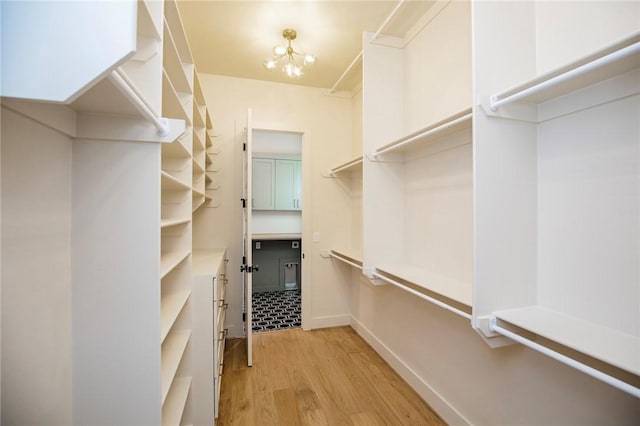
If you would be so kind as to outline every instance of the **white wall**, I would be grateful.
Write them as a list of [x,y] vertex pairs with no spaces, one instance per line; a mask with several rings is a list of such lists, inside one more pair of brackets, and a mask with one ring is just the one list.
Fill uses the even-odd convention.
[[301,212],[297,211],[252,211],[252,230],[253,234],[300,234],[302,231],[302,219]]
[[47,424],[56,425],[72,423],[72,409],[71,362],[72,358],[70,234],[71,200],[71,139],[38,124],[2,107],[2,266],[2,420],[2,424]]
[[200,79],[214,125],[220,136],[213,142],[221,148],[221,160],[225,167],[218,173],[222,187],[217,191],[222,204],[217,208],[201,208],[194,218],[194,247],[201,248],[227,246],[229,255],[229,309],[226,322],[231,337],[242,336],[242,279],[239,269],[241,254],[241,208],[242,134],[246,121],[247,108],[253,108],[254,127],[276,127],[282,130],[303,131],[303,175],[304,221],[310,224],[309,232],[319,232],[321,241],[312,244],[310,236],[303,239],[304,264],[310,278],[303,283],[303,298],[308,297],[311,302],[309,311],[303,311],[303,319],[308,318],[307,327],[318,327],[349,323],[349,283],[337,278],[343,271],[335,266],[331,260],[320,257],[320,250],[328,247],[326,242],[343,239],[346,247],[349,240],[349,211],[345,206],[348,196],[332,183],[332,179],[322,177],[321,173],[336,165],[336,160],[347,161],[351,156],[351,98],[325,96],[320,89],[213,75],[201,74]]

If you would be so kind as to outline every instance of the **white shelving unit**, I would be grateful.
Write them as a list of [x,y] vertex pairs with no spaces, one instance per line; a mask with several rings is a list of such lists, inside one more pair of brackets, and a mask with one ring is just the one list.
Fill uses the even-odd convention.
[[171,387],[174,382],[178,368],[190,339],[190,331],[181,331],[173,333],[164,340],[162,347],[162,381],[161,379],[162,401],[164,405]]
[[[476,227],[473,325],[489,343],[503,334],[516,333],[521,341],[546,354],[565,353],[555,358],[589,374],[598,370],[612,377],[613,385],[640,396],[640,389],[628,390],[640,374],[640,309],[639,268],[640,224],[639,199],[640,171],[640,27],[626,17],[627,9],[603,2],[585,5],[575,5],[566,19],[556,20],[558,4],[540,2],[505,6],[476,4],[474,20],[476,97],[480,102],[473,119],[475,200],[474,217]],[[519,40],[517,48],[502,37],[505,23],[520,30],[512,36]],[[608,17],[598,20],[599,32],[592,38],[589,17]],[[571,30],[573,42],[553,36]]]
[[163,152],[161,177],[162,185],[162,220],[181,220],[187,216],[190,220],[182,226],[162,228],[161,246],[163,259],[168,258],[169,273],[164,270],[161,286],[162,388],[163,414],[163,423],[174,423],[176,419],[184,423],[190,423],[193,416],[188,399],[196,396],[185,387],[193,383],[193,365],[191,360],[195,355],[191,349],[192,330],[197,318],[193,316],[193,305],[191,273],[192,269],[192,239],[193,225],[191,221],[194,205],[199,202],[199,195],[194,186],[198,177],[196,135],[198,130],[193,126],[194,118],[200,111],[194,109],[195,99],[195,69],[177,4],[174,0],[164,1],[163,83],[163,113],[168,116],[182,118],[186,124],[185,135],[173,144],[179,144],[170,153],[168,149]]
[[164,342],[174,324],[190,297],[190,291],[182,291],[169,294],[163,296],[161,302],[161,317],[160,321],[161,339]]
[[[73,323],[68,342],[60,341],[62,357],[68,360],[68,377],[44,377],[34,366],[42,360],[20,355],[15,369],[34,372],[25,382],[52,380],[60,390],[62,409],[78,424],[188,424],[192,422],[191,399],[199,396],[192,388],[192,354],[190,349],[193,324],[192,269],[192,220],[193,194],[206,199],[204,166],[207,137],[204,127],[209,120],[176,1],[125,0],[116,2],[83,2],[72,5],[42,2],[11,2],[3,5],[2,110],[8,115],[18,113],[22,120],[14,129],[32,144],[51,142],[42,135],[53,130],[66,145],[58,141],[57,164],[68,163],[66,175],[37,176],[70,202],[67,210],[70,240],[59,241],[60,256],[69,255],[68,282],[55,283],[69,294],[69,320]],[[14,408],[14,414],[25,423],[40,423],[30,418],[30,411]],[[34,394],[34,399],[58,401],[58,395]],[[106,349],[106,342],[121,341],[116,352]],[[70,420],[53,418],[49,422],[65,424]],[[57,310],[51,307],[43,302],[42,310]],[[73,383],[72,389],[65,389],[65,383]]]
[[180,378],[175,380],[173,386],[175,389],[170,398],[166,400],[163,406],[162,419],[162,426],[179,426],[182,418],[183,410],[190,392],[192,382],[190,378]]
[[[191,280],[182,278],[190,269],[191,237],[191,145],[190,112],[184,108],[184,100],[192,98],[188,73],[194,74],[192,63],[180,69],[185,39],[174,40],[182,27],[176,27],[177,5],[135,0],[110,3],[89,2],[71,5],[36,3],[2,4],[3,14],[11,24],[3,30],[3,55],[11,51],[11,60],[3,60],[2,106],[32,119],[34,128],[44,125],[59,131],[69,139],[73,198],[70,209],[72,238],[72,263],[73,339],[71,372],[73,379],[71,409],[74,421],[89,424],[177,424],[190,418],[185,411],[190,385],[188,368],[179,361],[188,358]],[[119,347],[117,355],[104,349],[103,341],[133,342]],[[45,50],[40,49],[42,39],[51,44]],[[25,357],[23,369],[30,370]]]
[[[405,39],[381,35],[375,39],[372,34],[365,34],[363,42],[363,177],[363,273],[375,284],[390,284],[444,308],[470,319],[472,300],[473,262],[473,179],[471,85],[471,41],[468,3],[446,5],[424,31],[430,34],[428,39],[421,37]],[[436,57],[441,56],[446,63],[430,72],[429,79],[415,77],[424,66],[423,59],[426,54]],[[442,31],[444,27],[456,29],[454,38]],[[445,64],[450,62],[457,64],[453,73]]]
[[337,179],[338,183],[346,192],[347,198],[349,205],[350,219],[350,230],[349,241],[342,244],[348,248],[332,248],[329,252],[329,256],[348,265],[356,268],[362,270],[362,225],[362,172],[363,156],[358,156],[350,160],[334,167],[327,172],[323,174],[324,177]]

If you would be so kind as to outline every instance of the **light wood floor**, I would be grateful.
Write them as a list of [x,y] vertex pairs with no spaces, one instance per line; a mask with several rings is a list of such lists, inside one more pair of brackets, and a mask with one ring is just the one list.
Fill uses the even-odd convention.
[[218,425],[353,425],[357,426],[394,425],[443,425],[444,423],[421,399],[350,326],[303,332],[298,329],[253,334],[253,367],[246,367],[246,343],[244,339],[228,339],[225,354]]

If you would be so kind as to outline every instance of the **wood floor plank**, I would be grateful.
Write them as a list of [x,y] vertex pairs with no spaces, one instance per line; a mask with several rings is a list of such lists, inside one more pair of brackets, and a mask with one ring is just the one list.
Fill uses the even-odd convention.
[[295,392],[291,389],[276,390],[273,394],[274,403],[277,411],[280,425],[287,426],[297,426],[301,424],[301,420],[299,415]]
[[351,419],[354,426],[385,426],[391,424],[386,421],[376,413],[370,411],[368,412],[364,412],[351,415]]
[[239,339],[228,339],[225,350],[225,374],[223,375],[218,425],[244,425],[248,426],[285,425],[335,426],[418,425],[440,426],[444,424],[430,408],[350,326],[310,331],[296,329],[253,334],[253,367],[246,367],[246,341]]

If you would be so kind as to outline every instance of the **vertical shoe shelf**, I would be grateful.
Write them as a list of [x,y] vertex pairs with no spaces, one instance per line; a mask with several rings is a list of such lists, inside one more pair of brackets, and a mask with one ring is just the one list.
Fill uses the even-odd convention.
[[348,228],[351,230],[350,241],[342,247],[335,247],[329,250],[329,256],[356,268],[362,269],[362,170],[363,156],[358,156],[349,161],[334,167],[324,174],[325,177],[339,180],[342,187],[347,191],[348,201],[351,204],[349,209],[351,226]]
[[199,183],[198,154],[201,150],[200,128],[195,126],[202,121],[201,109],[197,108],[194,94],[195,84],[195,71],[193,61],[176,1],[169,0],[164,3],[164,25],[162,101],[163,115],[184,120],[187,126],[184,135],[162,151],[161,189],[162,199],[162,221],[172,225],[161,227],[162,272],[161,285],[161,320],[162,416],[162,425],[178,425],[191,422],[192,413],[186,409],[190,397],[192,381],[191,343],[193,306],[191,298],[192,286],[192,213],[199,200],[197,187]]

